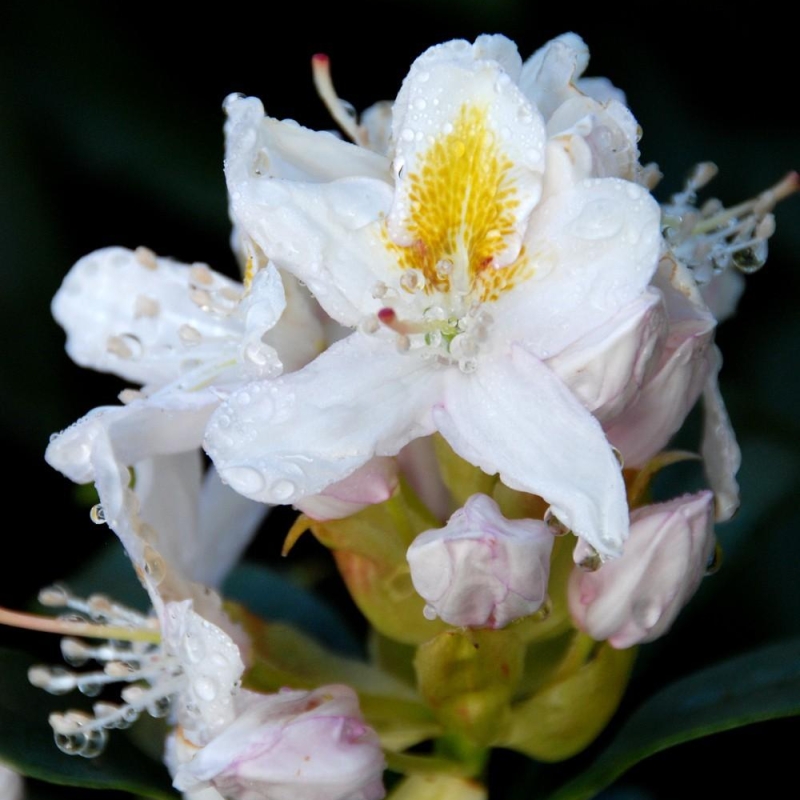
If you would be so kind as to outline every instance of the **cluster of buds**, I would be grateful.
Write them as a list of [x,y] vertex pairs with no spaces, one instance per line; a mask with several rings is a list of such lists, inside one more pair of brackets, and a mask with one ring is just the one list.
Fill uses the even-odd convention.
[[[736,300],[730,282],[763,263],[775,203],[799,187],[794,174],[755,199],[728,209],[713,200],[697,208],[697,193],[714,171],[704,164],[663,208],[651,194],[658,170],[639,161],[640,130],[620,91],[604,78],[583,78],[589,52],[580,37],[565,33],[523,61],[505,36],[487,36],[433,46],[415,61],[394,103],[379,103],[358,116],[336,95],[326,56],[313,57],[314,82],[333,117],[350,140],[267,117],[259,100],[235,95],[226,99],[226,171],[241,283],[219,275],[203,264],[181,264],[147,250],[103,249],[77,262],[53,301],[53,313],[67,333],[67,351],[78,364],[117,374],[131,383],[118,406],[99,407],[51,440],[47,462],[78,483],[94,482],[101,500],[91,516],[118,535],[150,597],[152,615],[139,615],[101,597],[82,602],[64,590],[44,594],[85,618],[61,621],[65,658],[77,667],[93,659],[103,669],[85,673],[36,666],[30,680],[53,693],[126,682],[121,702],[50,717],[61,750],[89,757],[101,750],[111,728],[127,727],[143,712],[167,716],[171,727],[165,757],[176,788],[195,798],[379,800],[384,767],[406,774],[395,796],[415,797],[420,777],[437,773],[436,740],[461,741],[462,762],[446,764],[432,780],[438,796],[485,797],[479,778],[489,747],[506,747],[547,762],[567,758],[591,743],[614,713],[626,687],[636,645],[664,635],[716,560],[714,525],[737,510],[739,451],[719,390],[715,326]],[[340,576],[373,629],[369,664],[331,653],[295,630],[258,619],[216,594],[271,505],[292,505],[303,512],[286,540],[285,553],[306,529],[331,550]],[[664,450],[701,396],[706,416],[701,451],[709,489],[653,503],[649,485],[660,468],[691,455]],[[94,647],[84,637],[110,639]]]

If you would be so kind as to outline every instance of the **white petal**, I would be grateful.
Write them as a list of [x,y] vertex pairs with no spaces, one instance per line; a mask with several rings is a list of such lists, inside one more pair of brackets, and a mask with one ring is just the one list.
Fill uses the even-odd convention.
[[167,603],[161,616],[163,646],[167,654],[176,656],[183,669],[184,688],[177,696],[177,715],[185,736],[195,745],[204,745],[236,719],[236,687],[244,671],[244,665],[239,648],[227,632],[196,611],[191,600]]
[[511,164],[501,186],[495,187],[499,194],[508,186],[514,189],[515,206],[509,212],[513,219],[514,235],[506,234],[501,249],[494,250],[494,260],[499,267],[511,263],[518,254],[527,218],[541,195],[545,137],[543,120],[518,89],[513,78],[493,56],[498,55],[506,64],[517,51],[504,37],[482,37],[472,47],[465,42],[451,42],[423,54],[412,67],[398,96],[393,121],[395,152],[393,166],[397,179],[397,190],[388,223],[389,237],[398,244],[406,247],[426,238],[418,228],[417,216],[434,216],[422,206],[428,193],[446,197],[448,186],[466,174],[467,191],[456,199],[464,226],[470,225],[469,194],[485,180],[483,168],[491,162]]
[[645,190],[635,184],[617,179],[584,180],[571,188],[545,198],[532,214],[526,244],[528,258],[533,270],[531,277],[499,298],[493,313],[500,338],[521,342],[541,359],[550,358],[581,337],[604,323],[621,309],[633,302],[643,293],[656,268],[661,244],[659,205]]
[[483,359],[474,375],[463,375],[454,370],[450,372],[444,402],[434,409],[434,420],[438,428],[457,453],[489,474],[499,473],[502,480],[511,488],[539,495],[550,503],[556,516],[578,535],[584,538],[604,556],[618,556],[628,531],[628,511],[620,467],[598,423],[557,376],[545,365],[521,347],[513,346],[509,355]]
[[371,294],[376,282],[388,270],[395,269],[395,261],[382,242],[380,234],[382,216],[388,213],[392,200],[392,191],[389,185],[373,179],[359,178],[343,179],[324,184],[300,183],[260,177],[235,186],[229,183],[233,212],[239,224],[277,266],[293,274],[305,283],[328,314],[343,324],[354,326],[368,313],[380,307]]
[[434,431],[429,412],[440,388],[435,365],[412,355],[398,353],[391,338],[369,337],[356,333],[337,343],[303,369],[268,382],[255,383],[232,394],[208,423],[206,446],[224,481],[243,494],[263,502],[286,503],[320,491],[350,474],[375,455],[394,455],[410,440]]
[[566,33],[550,41],[534,53],[523,65],[520,78],[520,86],[524,93],[539,109],[547,120],[554,110],[570,97],[579,93],[575,86],[575,82],[588,65],[589,57],[588,47],[576,33]]
[[729,520],[739,507],[739,487],[736,476],[741,463],[741,453],[719,389],[718,376],[722,361],[718,348],[714,347],[712,351],[712,364],[703,393],[705,417],[701,451],[710,485],[715,495],[716,519],[721,522]]
[[609,440],[621,453],[627,466],[641,466],[661,450],[680,427],[701,393],[710,369],[709,347],[713,338],[714,320],[687,320],[673,325],[664,352],[662,363],[658,370],[642,388],[636,400],[615,419],[607,423],[606,430]]
[[225,125],[226,148],[225,167],[231,196],[249,181],[264,178],[275,178],[306,182],[329,181],[345,177],[371,177],[386,181],[390,180],[389,161],[376,153],[341,140],[332,133],[309,130],[292,121],[281,121],[265,116],[262,102],[256,98],[231,95],[225,100],[225,108],[228,118]]
[[217,398],[209,393],[181,394],[161,394],[123,406],[98,407],[61,433],[53,436],[45,454],[47,462],[75,482],[84,483],[95,480],[94,467],[92,460],[94,443],[101,435],[109,438],[120,462],[126,465],[132,465],[154,455],[176,453],[199,447],[207,419],[218,402]]
[[[99,370],[112,372],[132,382],[162,384],[175,379],[181,373],[181,364],[190,359],[219,358],[219,337],[236,336],[241,329],[239,322],[209,313],[200,307],[205,303],[224,302],[229,309],[232,303],[223,295],[237,296],[241,291],[241,285],[200,265],[193,267],[164,258],[157,258],[147,251],[113,247],[97,251],[81,259],[67,275],[52,304],[53,315],[67,333],[67,351],[76,363]],[[198,345],[189,348],[181,337],[181,331],[188,329],[197,334]]]

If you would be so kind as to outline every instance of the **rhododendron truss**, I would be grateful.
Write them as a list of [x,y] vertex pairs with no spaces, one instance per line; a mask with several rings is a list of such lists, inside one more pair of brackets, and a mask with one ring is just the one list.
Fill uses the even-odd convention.
[[[61,751],[91,758],[145,713],[168,718],[158,749],[175,789],[196,800],[414,800],[488,798],[487,764],[494,747],[545,763],[567,759],[592,744],[616,711],[628,684],[637,646],[663,636],[719,559],[713,524],[730,518],[738,506],[739,449],[720,391],[716,325],[736,305],[741,277],[764,262],[775,204],[799,188],[794,172],[754,199],[729,207],[697,199],[715,169],[701,164],[663,207],[652,195],[660,171],[640,162],[640,130],[622,92],[604,78],[585,78],[589,50],[576,34],[563,34],[523,61],[512,41],[499,34],[435,45],[415,60],[393,103],[379,102],[358,117],[336,93],[326,55],[312,57],[313,77],[322,100],[348,139],[266,116],[260,100],[232,94],[225,102],[225,171],[241,282],[149,252],[107,247],[77,262],[52,302],[73,360],[132,382],[117,405],[98,407],[51,440],[45,458],[72,481],[94,484],[98,498],[91,517],[116,533],[147,593],[151,610],[135,611],[103,595],[80,599],[62,585],[42,591],[40,601],[73,615],[55,619],[0,610],[0,621],[63,633],[63,654],[72,668],[33,666],[29,681],[51,692],[104,693],[91,710],[53,711],[49,721]],[[221,587],[272,505],[292,505],[301,512],[283,540],[283,554],[300,561],[295,545],[306,530],[333,555],[325,563],[368,622],[367,647],[358,654],[337,652],[284,620],[262,619],[250,610],[279,578],[268,572],[249,600],[223,601]],[[664,498],[653,487],[656,474],[683,461],[702,461],[706,487],[691,484]],[[693,450],[667,449],[700,399],[705,429]],[[282,591],[282,609],[310,602],[307,587]],[[617,774],[601,770],[586,784],[599,791]]]

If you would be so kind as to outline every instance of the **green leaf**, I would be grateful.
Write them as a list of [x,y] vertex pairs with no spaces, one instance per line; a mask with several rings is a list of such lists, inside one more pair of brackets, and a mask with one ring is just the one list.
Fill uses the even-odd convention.
[[610,745],[584,773],[552,793],[541,795],[551,800],[583,800],[594,796],[642,759],[673,746],[719,732],[761,721],[800,714],[800,639],[792,639],[742,655],[696,673],[671,685],[648,700],[625,722]]
[[57,749],[47,720],[50,712],[71,705],[29,685],[26,672],[34,662],[29,655],[0,648],[0,761],[24,775],[52,783],[90,788],[121,790],[156,800],[175,800],[179,796],[173,791],[166,769],[137,750],[122,732],[111,732],[107,748],[101,755],[91,759],[66,755]]

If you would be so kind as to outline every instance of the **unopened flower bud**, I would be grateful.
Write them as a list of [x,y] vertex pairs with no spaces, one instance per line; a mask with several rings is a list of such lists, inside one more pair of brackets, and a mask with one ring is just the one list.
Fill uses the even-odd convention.
[[464,506],[453,514],[445,527],[424,532],[415,539],[407,553],[413,583],[417,591],[428,603],[428,613],[456,626],[502,628],[513,620],[536,612],[546,597],[553,537],[546,524],[539,520],[509,520],[503,517],[496,503],[488,495],[477,494],[468,499]]
[[621,558],[607,561],[596,572],[574,571],[569,583],[569,604],[574,621],[579,628],[597,640],[607,640],[615,648],[625,648],[655,639],[667,631],[681,609],[695,592],[703,576],[714,546],[713,523],[713,494],[709,491],[684,496],[665,503],[635,509],[631,515],[630,535]]
[[380,800],[385,794],[381,778],[385,763],[377,736],[365,723],[359,709],[357,694],[345,685],[329,685],[310,691],[283,690],[270,696],[244,692],[244,710],[221,734],[199,749],[190,761],[179,766],[174,777],[174,786],[183,792],[211,786],[231,800]]

